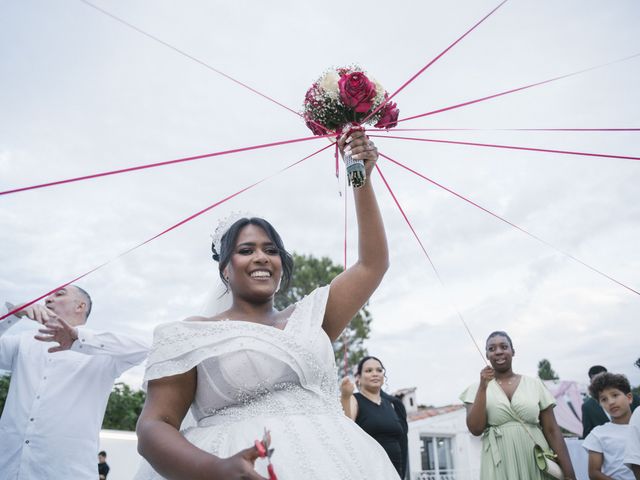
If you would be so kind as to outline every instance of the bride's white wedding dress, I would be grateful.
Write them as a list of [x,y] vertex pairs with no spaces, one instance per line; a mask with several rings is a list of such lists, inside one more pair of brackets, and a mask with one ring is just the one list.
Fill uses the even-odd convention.
[[[280,480],[398,480],[398,474],[380,445],[343,414],[338,397],[336,368],[331,343],[321,327],[329,290],[328,286],[316,290],[296,304],[284,330],[255,323],[238,321],[190,322],[175,322],[158,326],[154,335],[154,346],[148,361],[145,381],[182,373],[197,367],[197,389],[191,411],[198,425],[183,429],[184,437],[201,449],[223,458],[231,456],[262,438],[265,428],[270,430],[274,452],[271,461]],[[144,461],[136,480],[156,480],[162,478]],[[266,460],[257,459],[256,471],[267,478]]]

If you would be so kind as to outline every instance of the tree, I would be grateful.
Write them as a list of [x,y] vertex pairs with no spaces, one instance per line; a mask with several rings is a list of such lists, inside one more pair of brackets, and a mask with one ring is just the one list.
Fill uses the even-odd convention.
[[[279,292],[275,298],[275,307],[281,310],[298,301],[318,287],[329,284],[333,278],[343,271],[342,267],[334,264],[328,257],[317,258],[310,255],[301,255],[293,253],[295,266],[289,287],[285,290]],[[338,365],[344,365],[344,348],[346,342],[348,353],[347,365],[352,366],[368,353],[363,342],[369,337],[372,318],[366,303],[353,318],[340,337],[333,344],[334,352]]]
[[134,431],[137,420],[142,410],[145,399],[145,393],[140,390],[134,391],[127,385],[123,383],[115,383],[109,398],[102,426],[102,428],[107,429]]
[[0,416],[2,414],[8,393],[10,382],[10,375],[4,375],[0,374]]
[[552,368],[550,362],[546,359],[542,359],[538,364],[538,377],[543,380],[558,380],[559,378],[555,372]]
[[[104,417],[102,428],[110,429],[134,431],[137,420],[141,412],[145,399],[145,395],[143,391],[133,391],[128,385],[121,383],[116,383],[114,386],[109,398]],[[6,376],[0,375],[0,415],[2,415],[7,396],[10,383],[10,376]]]

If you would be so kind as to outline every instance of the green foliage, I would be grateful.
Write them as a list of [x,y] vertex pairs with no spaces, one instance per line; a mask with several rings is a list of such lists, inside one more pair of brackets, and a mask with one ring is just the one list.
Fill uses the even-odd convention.
[[558,380],[559,378],[555,372],[552,368],[550,362],[546,359],[542,359],[538,364],[538,377],[542,380]]
[[[328,257],[317,258],[310,255],[300,255],[293,253],[295,265],[289,288],[278,293],[275,298],[275,306],[280,310],[300,300],[319,286],[328,285],[334,277],[343,271],[342,267],[334,264]],[[355,316],[337,341],[333,345],[336,361],[341,368],[344,364],[344,346],[346,341],[348,348],[348,366],[354,366],[367,352],[363,342],[369,337],[372,318],[366,304]]]
[[0,375],[0,415],[2,414],[8,393],[10,382],[10,376]]
[[[109,397],[102,428],[120,430],[134,431],[136,423],[142,409],[145,399],[145,395],[143,391],[133,391],[128,385],[121,383],[116,383]],[[8,392],[10,383],[10,376],[4,376],[0,375],[0,416],[4,407]]]
[[145,399],[145,393],[140,390],[134,391],[127,385],[123,383],[116,383],[114,386],[109,398],[102,426],[103,429],[108,429],[134,431],[137,420],[141,412]]

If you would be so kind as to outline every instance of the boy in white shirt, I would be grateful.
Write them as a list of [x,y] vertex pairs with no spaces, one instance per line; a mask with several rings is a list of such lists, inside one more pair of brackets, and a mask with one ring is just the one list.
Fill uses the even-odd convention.
[[632,397],[630,385],[626,376],[604,372],[594,377],[589,388],[591,396],[598,400],[600,404],[611,417],[611,421],[593,429],[583,442],[583,447],[589,451],[588,473],[591,480],[635,480],[634,474],[624,463],[624,456],[629,430],[629,421],[631,417],[631,407]]

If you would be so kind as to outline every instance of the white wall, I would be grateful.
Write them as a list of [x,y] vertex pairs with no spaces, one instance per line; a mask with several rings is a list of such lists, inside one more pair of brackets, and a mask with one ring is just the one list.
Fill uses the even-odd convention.
[[449,437],[453,439],[453,458],[457,480],[475,480],[479,478],[481,444],[481,439],[470,434],[466,426],[466,411],[462,409],[456,411],[410,422],[408,435],[409,451],[409,466],[412,480],[416,473],[422,470],[420,449],[421,445],[420,436],[438,436]]
[[[104,450],[107,454],[107,462],[111,468],[108,476],[108,480],[132,480],[138,468],[141,458],[137,452],[137,437],[135,432],[120,431],[112,430],[102,430],[100,433],[100,446],[99,451]],[[96,466],[97,464],[97,452],[96,453]]]

